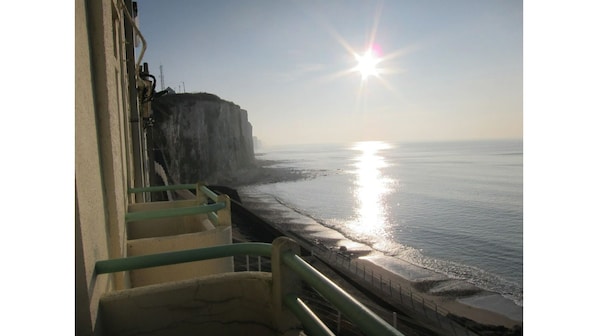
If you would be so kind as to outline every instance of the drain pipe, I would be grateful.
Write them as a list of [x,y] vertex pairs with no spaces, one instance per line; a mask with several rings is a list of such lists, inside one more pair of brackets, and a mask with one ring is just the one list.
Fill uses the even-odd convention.
[[137,26],[135,21],[132,17],[123,1],[125,0],[120,0],[119,3],[121,8],[130,22],[131,25],[134,29],[141,40],[142,42],[142,48],[140,54],[136,63],[135,70],[137,76],[139,79],[139,72],[141,61],[144,55],[145,51],[147,47],[147,43],[141,32]]

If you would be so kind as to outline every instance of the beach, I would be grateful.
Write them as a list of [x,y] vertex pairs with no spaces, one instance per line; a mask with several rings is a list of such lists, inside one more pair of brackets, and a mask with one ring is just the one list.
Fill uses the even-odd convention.
[[[238,183],[234,186],[238,191],[244,206],[286,235],[296,240],[306,250],[310,251],[314,261],[337,271],[337,276],[332,278],[336,282],[342,278],[352,283],[357,290],[380,299],[412,319],[433,328],[437,328],[439,334],[466,335],[470,330],[483,335],[520,334],[523,322],[523,308],[517,305],[498,294],[478,288],[462,280],[449,278],[445,275],[414,265],[400,259],[382,254],[368,246],[347,238],[338,232],[324,227],[314,219],[305,214],[290,212],[281,202],[271,195],[262,195],[252,194],[250,186],[254,184],[269,183],[305,178],[310,178],[308,174],[285,168],[267,168],[270,162],[249,174],[248,183]],[[462,325],[468,325],[467,331]]]

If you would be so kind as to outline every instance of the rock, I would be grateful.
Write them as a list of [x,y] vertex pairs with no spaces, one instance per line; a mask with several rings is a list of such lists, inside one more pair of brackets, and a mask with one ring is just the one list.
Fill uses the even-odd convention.
[[247,111],[242,109],[236,104],[221,99],[215,95],[206,93],[186,94],[166,95],[155,99],[152,103],[152,109],[155,122],[153,132],[155,160],[165,168],[173,183],[195,183],[199,181],[206,183],[218,183],[223,180],[229,179],[236,171],[254,167],[255,163],[252,130],[252,126],[249,122]]

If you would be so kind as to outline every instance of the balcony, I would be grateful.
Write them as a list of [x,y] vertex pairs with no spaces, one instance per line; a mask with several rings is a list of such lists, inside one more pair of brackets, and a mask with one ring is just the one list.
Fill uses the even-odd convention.
[[[203,185],[190,184],[173,186],[141,188],[130,189],[131,193],[186,189],[196,189],[195,199],[187,200],[140,203],[130,204],[125,218],[127,233],[127,256],[136,256],[219,245],[232,244],[231,229],[230,201],[227,195],[217,195]],[[131,270],[129,274],[131,287],[136,287],[172,281],[184,280],[195,277],[233,271],[233,261],[231,257],[219,259],[193,262],[183,265],[172,265],[157,269],[147,269]]]
[[273,272],[229,272],[117,291],[106,294],[100,299],[100,315],[104,335],[180,335],[201,332],[207,334],[245,335],[249,334],[272,335],[298,335],[306,332],[310,335],[334,335],[306,305],[299,297],[302,281],[317,291],[367,335],[403,335],[312,267],[299,256],[299,245],[289,238],[279,237],[272,244],[260,243],[241,243],[100,261],[96,263],[95,271],[98,276],[109,273],[150,268],[159,269],[168,265],[180,265],[203,260],[244,255],[267,257],[271,258]]

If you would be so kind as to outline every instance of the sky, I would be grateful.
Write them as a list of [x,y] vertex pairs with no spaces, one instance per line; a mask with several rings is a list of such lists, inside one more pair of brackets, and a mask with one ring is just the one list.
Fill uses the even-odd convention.
[[[178,92],[210,92],[247,110],[254,134],[266,145],[310,143],[340,143],[368,140],[397,141],[428,141],[523,138],[523,3],[516,0],[500,0],[356,1],[277,1],[273,0],[235,1],[157,1],[140,0],[138,4],[140,29],[148,44],[143,60],[148,63],[160,86],[159,67],[163,65],[164,83]],[[369,76],[364,80],[359,72],[350,70],[358,65],[356,54],[361,56],[371,48],[379,60],[377,76]]]

